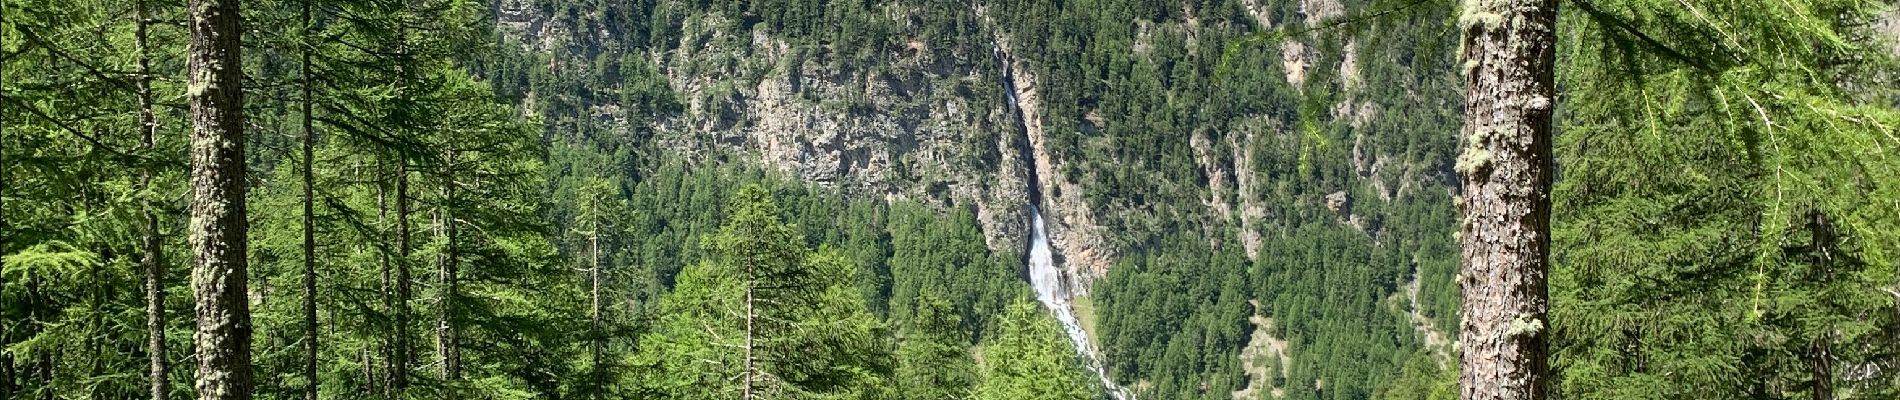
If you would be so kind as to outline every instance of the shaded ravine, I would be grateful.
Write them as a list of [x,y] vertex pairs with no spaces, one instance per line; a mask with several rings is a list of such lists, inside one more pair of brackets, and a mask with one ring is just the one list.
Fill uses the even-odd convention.
[[1028,136],[1028,128],[1019,102],[1018,91],[1007,55],[999,44],[994,51],[1010,112],[1015,118],[1018,134],[1022,136],[1018,149],[1026,171],[1028,206],[1031,228],[1026,259],[1028,279],[1037,294],[1038,300],[1053,313],[1087,368],[1098,378],[1108,394],[1116,400],[1128,400],[1134,397],[1107,376],[1104,359],[1096,349],[1074,313],[1070,300],[1069,282],[1055,263],[1042,212],[1042,199],[1035,155]]

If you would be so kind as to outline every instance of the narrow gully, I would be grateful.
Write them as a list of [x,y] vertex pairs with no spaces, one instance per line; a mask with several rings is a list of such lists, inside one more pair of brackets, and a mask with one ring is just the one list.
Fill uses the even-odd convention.
[[1106,373],[1105,360],[1093,346],[1086,331],[1081,327],[1070,302],[1070,292],[1061,270],[1056,267],[1041,209],[1042,199],[1035,155],[1028,136],[1028,126],[1018,98],[1013,72],[1001,47],[997,46],[994,51],[1011,114],[1015,116],[1018,134],[1022,136],[1018,148],[1021,159],[1025,164],[1031,232],[1026,261],[1029,281],[1036,292],[1039,301],[1055,315],[1087,369],[1097,376],[1109,395],[1118,400],[1128,400],[1133,397],[1127,390],[1114,383]]

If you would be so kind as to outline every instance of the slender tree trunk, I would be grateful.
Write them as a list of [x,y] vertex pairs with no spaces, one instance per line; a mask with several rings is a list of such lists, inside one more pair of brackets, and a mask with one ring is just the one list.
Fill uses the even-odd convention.
[[1809,353],[1810,365],[1813,380],[1811,389],[1813,400],[1835,400],[1832,378],[1832,358],[1830,334],[1824,332],[1822,336],[1813,340]]
[[[146,199],[143,203],[143,255],[141,263],[146,301],[147,331],[148,335],[147,350],[149,361],[148,379],[150,399],[165,400],[169,391],[166,339],[165,293],[163,279],[163,252],[156,204]],[[148,31],[150,16],[146,0],[136,0],[135,45],[138,56],[138,78],[136,83],[142,139],[141,148],[143,157],[153,157],[158,125],[153,109],[154,103],[151,84],[153,78],[150,65],[150,50]],[[141,168],[140,189],[149,198],[152,190],[153,168]]]
[[365,387],[362,393],[375,393],[378,380],[375,374],[371,348],[363,348],[360,353],[361,361],[361,365],[363,365],[363,379],[365,383]]
[[[382,346],[382,356],[385,363],[383,380],[377,381],[378,391],[386,397],[392,397],[394,371],[396,371],[393,341],[387,337],[389,332],[395,331],[393,323],[385,322],[383,338],[379,339]],[[387,247],[378,245],[378,255],[380,278],[380,296],[384,312],[393,315],[395,311],[394,298],[394,285],[392,279],[392,272]],[[378,179],[376,184],[378,208],[378,230],[386,229],[388,209],[388,187]],[[375,170],[377,176],[382,176],[387,167],[379,156]]]
[[602,274],[602,266],[600,262],[599,233],[599,224],[595,224],[595,232],[590,235],[590,242],[592,265],[590,272],[590,295],[592,305],[590,331],[591,358],[593,368],[592,375],[593,387],[592,398],[599,399],[601,393],[604,389],[604,369],[601,364],[603,352],[602,315],[602,300],[601,296]]
[[455,153],[452,147],[445,152],[443,171],[442,198],[443,203],[440,209],[442,227],[445,243],[444,252],[438,273],[441,289],[438,293],[439,314],[437,328],[437,343],[443,378],[452,381],[461,379],[461,360],[459,348],[459,333],[453,319],[456,310],[454,306],[458,290],[457,225],[453,213],[455,205],[454,174]]
[[41,384],[41,399],[46,400],[54,400],[59,392],[53,387],[54,377],[56,371],[54,355],[51,351],[46,353],[42,353],[37,365],[38,380]]
[[407,154],[400,154],[396,168],[396,193],[397,255],[395,261],[396,281],[395,324],[396,324],[393,367],[391,371],[393,395],[400,396],[404,394],[409,384],[408,380],[409,370],[413,360],[409,341],[410,337],[411,313],[409,304],[413,294],[412,287],[410,260],[411,254],[411,236],[409,208]]
[[[1825,326],[1811,342],[1808,352],[1808,358],[1812,381],[1811,388],[1812,400],[1834,400],[1834,394],[1832,358],[1832,342],[1833,326]],[[1810,245],[1810,258],[1819,272],[1818,283],[1823,286],[1835,285],[1832,253],[1836,238],[1826,215],[1818,211],[1811,211],[1809,227],[1812,235]],[[1824,309],[1833,309],[1836,305],[1823,296]]]
[[[41,389],[39,398],[48,399],[52,398],[53,391],[46,387],[52,380],[51,373],[51,352],[43,354],[36,359],[29,357],[18,360],[17,379],[30,383],[38,381]],[[46,321],[46,306],[50,301],[40,288],[39,278],[29,276],[25,280],[25,297],[27,305],[27,321]],[[21,336],[28,337],[41,333],[39,327],[32,327]],[[22,391],[22,398],[26,398],[25,391]]]
[[[305,379],[304,400],[316,400],[319,386],[317,370],[318,343],[317,296],[314,227],[314,131],[312,121],[311,57],[308,43],[300,43],[300,57],[302,152],[303,162],[301,169],[303,184],[302,203],[303,241],[303,300],[302,307],[304,327],[303,348],[303,374]],[[302,39],[307,40],[312,26],[312,0],[302,0]]]
[[[396,185],[396,210],[398,251],[396,263],[396,284],[397,288],[396,309],[396,335],[394,368],[390,371],[392,375],[392,396],[404,396],[409,385],[410,367],[413,363],[413,350],[410,346],[412,317],[410,303],[413,299],[413,282],[411,278],[411,241],[408,149],[397,148]],[[396,20],[396,58],[395,74],[399,88],[398,99],[405,102],[397,107],[398,112],[407,113],[406,101],[411,94],[407,91],[406,84],[409,79],[407,35],[408,2],[402,0]],[[408,133],[407,119],[395,118],[398,132]]]
[[[101,262],[88,266],[88,274],[87,281],[84,286],[90,294],[89,307],[103,308],[105,303],[102,288],[103,284],[99,276],[102,264],[111,264],[115,262],[116,256],[108,246],[101,245],[99,250],[95,251]],[[86,335],[82,347],[84,352],[80,359],[82,364],[86,366],[82,376],[98,376],[102,374],[100,362],[105,352],[98,335]],[[96,332],[104,330],[103,326],[105,322],[99,319],[87,319],[84,330]],[[95,199],[83,200],[88,204],[103,204]]]
[[[0,352],[0,399],[10,399],[14,398],[15,369],[12,354],[7,352]],[[6,172],[11,170],[5,165],[4,157],[0,157],[0,256],[7,253],[6,238],[10,228],[6,223],[4,215],[4,194],[12,188],[6,185]],[[4,121],[0,121],[0,156],[4,156]],[[0,63],[0,82],[5,82],[4,63]],[[0,341],[10,343],[12,338],[0,335]],[[0,40],[4,40],[4,30],[0,30]],[[0,14],[0,20],[4,20],[4,16]]]
[[11,353],[0,354],[0,398],[10,399],[14,398],[14,393],[15,371],[13,359]]
[[754,320],[755,316],[754,301],[754,277],[751,264],[748,259],[744,266],[745,304],[745,330],[743,376],[742,400],[753,400],[754,373]]
[[1548,310],[1547,276],[1552,176],[1552,125],[1556,0],[1470,0],[1460,19],[1466,70],[1465,126],[1461,136],[1463,149],[1455,168],[1462,174],[1462,281],[1463,301],[1461,392],[1464,400],[1541,400],[1546,398]]
[[[154,400],[164,400],[169,390],[168,369],[166,343],[166,319],[165,304],[166,294],[163,281],[164,269],[162,242],[159,236],[159,220],[154,205],[147,203],[144,214],[144,254],[140,262],[143,270],[147,320],[150,394]],[[148,170],[141,179],[148,188],[152,177]],[[150,147],[152,142],[147,135],[146,147]],[[147,129],[156,130],[155,122]],[[149,107],[144,111],[149,115]]]
[[245,145],[241,57],[239,0],[188,0],[190,37],[188,95],[193,124],[191,139],[191,197],[190,240],[193,250],[193,287],[196,294],[197,329],[194,336],[198,365],[196,385],[200,400],[247,400],[252,397],[251,326],[248,294]]
[[[393,398],[393,391],[395,375],[395,339],[390,339],[390,332],[395,332],[395,324],[391,322],[384,322],[384,337],[382,337],[382,362],[384,362],[382,380],[377,383],[379,391],[387,398]],[[390,260],[390,253],[387,246],[376,246],[376,264],[382,273],[382,310],[393,318],[395,314],[395,281],[391,281]],[[377,158],[376,166],[376,229],[386,229],[390,223],[390,187],[382,181],[385,166],[381,156]]]
[[[6,185],[6,174],[13,169],[7,167],[4,160],[4,121],[0,121],[0,257],[7,253],[6,238],[10,228],[6,223],[4,215],[4,194],[11,188]],[[14,390],[15,374],[12,355],[8,352],[0,352],[0,399],[12,399]],[[5,82],[4,63],[0,63],[0,82]],[[0,336],[0,342],[12,343],[11,337]],[[4,30],[0,30],[0,41],[4,41]],[[4,20],[4,15],[0,15],[0,20]]]

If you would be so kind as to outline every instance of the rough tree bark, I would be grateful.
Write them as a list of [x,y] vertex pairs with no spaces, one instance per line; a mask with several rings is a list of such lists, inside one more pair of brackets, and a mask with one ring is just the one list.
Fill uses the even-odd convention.
[[[163,283],[163,252],[156,204],[146,199],[143,203],[143,255],[140,260],[146,300],[148,371],[149,395],[152,400],[165,400],[169,391],[168,368],[166,357],[166,318],[164,306],[166,294]],[[137,71],[136,90],[138,99],[141,136],[141,154],[150,158],[155,145],[158,125],[153,109],[154,103],[151,85],[153,78],[150,65],[150,51],[148,32],[151,17],[145,0],[137,0],[135,6],[135,46],[137,54]],[[150,191],[153,177],[153,168],[142,168],[139,185],[140,191]]]
[[1546,398],[1548,302],[1547,283],[1552,174],[1552,125],[1556,0],[1467,0],[1461,19],[1466,88],[1462,150],[1455,168],[1461,174],[1462,254],[1461,398],[1467,400],[1541,400]]
[[[303,160],[301,167],[302,180],[303,266],[302,277],[303,293],[302,314],[304,324],[303,341],[303,372],[305,379],[304,400],[316,400],[319,388],[317,369],[318,337],[316,273],[314,227],[314,171],[314,131],[312,122],[311,57],[308,44],[300,46],[301,116],[302,139],[301,148]],[[303,0],[301,20],[303,29],[302,38],[308,39],[312,23],[312,0]]]
[[239,0],[189,0],[187,24],[190,35],[188,57],[188,97],[193,127],[191,137],[191,192],[189,230],[193,261],[192,285],[196,295],[196,331],[194,335],[197,358],[196,386],[200,400],[249,400],[252,396],[251,336],[252,330],[248,300],[245,143],[241,57]]

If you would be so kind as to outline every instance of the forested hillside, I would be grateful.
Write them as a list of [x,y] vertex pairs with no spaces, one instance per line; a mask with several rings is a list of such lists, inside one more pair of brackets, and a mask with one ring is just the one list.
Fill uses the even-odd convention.
[[[1472,35],[1517,25],[1505,0],[784,0],[0,0],[0,399],[400,399],[417,398],[1071,400],[1196,399],[1460,399],[1462,291],[1479,286],[1459,252],[1474,222],[1461,180],[1497,169],[1483,142],[1506,134],[1469,125]],[[1526,107],[1550,111],[1552,186],[1537,192],[1548,207],[1548,315],[1517,316],[1508,335],[1540,338],[1550,399],[1890,399],[1900,394],[1900,12],[1891,0],[1564,0],[1554,22],[1554,97]],[[1038,281],[1036,266],[1054,266],[1054,282]]]
[[[1048,213],[1052,242],[1083,319],[1119,383],[1150,397],[1214,397],[1288,391],[1295,397],[1367,398],[1389,384],[1409,364],[1438,365],[1456,328],[1450,169],[1457,120],[1453,33],[1443,23],[1456,11],[1448,4],[1079,2],[862,4],[849,2],[593,4],[551,1],[501,4],[500,35],[506,48],[526,48],[511,79],[555,131],[646,131],[658,154],[678,155],[691,164],[749,162],[839,189],[849,196],[915,199],[939,208],[974,209],[990,252],[1000,259],[1019,259],[1025,240],[1023,204],[1037,201]],[[644,113],[651,95],[635,94],[657,80],[668,83],[666,112]],[[1244,360],[1240,354],[1253,341],[1283,344]],[[1346,9],[1382,13],[1378,18],[1344,19]],[[1377,366],[1339,364],[1340,359],[1372,360]],[[664,23],[623,23],[646,18]]]

